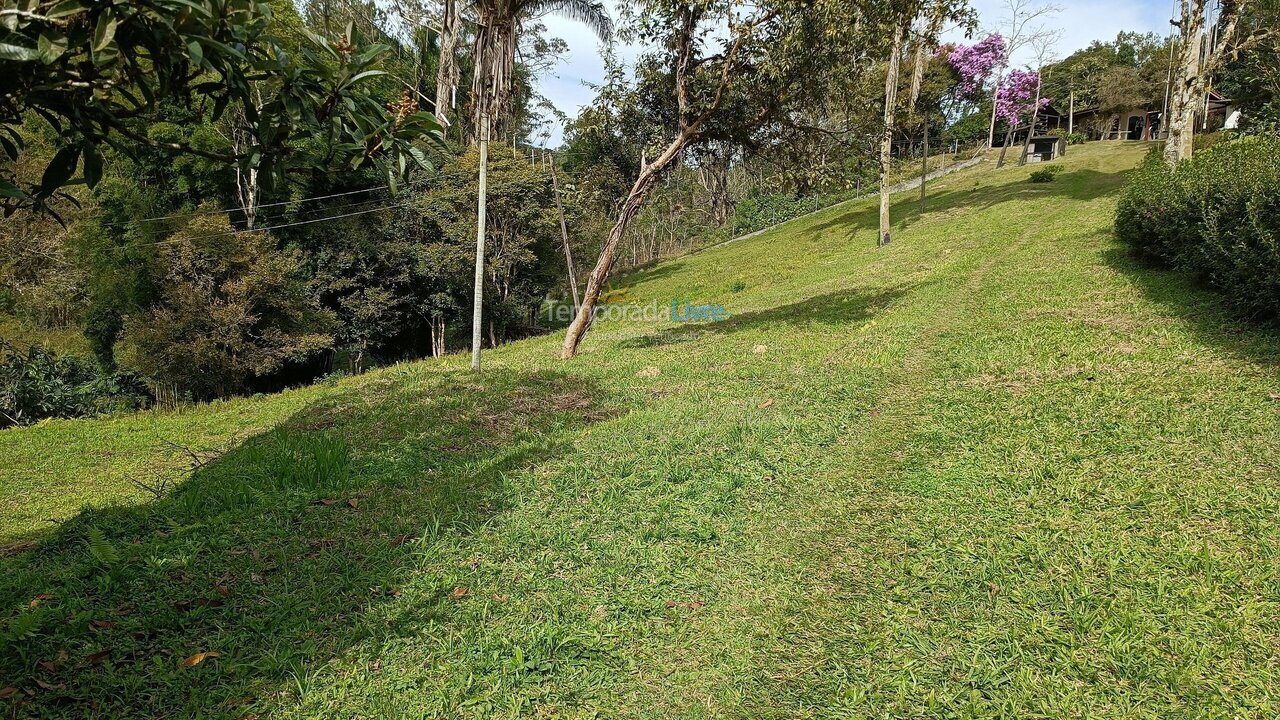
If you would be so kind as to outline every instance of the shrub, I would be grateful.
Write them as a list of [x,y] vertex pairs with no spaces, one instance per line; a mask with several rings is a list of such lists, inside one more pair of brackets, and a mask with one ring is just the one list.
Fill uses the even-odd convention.
[[49,350],[34,346],[24,352],[0,340],[0,427],[29,424],[48,418],[68,418],[87,417],[140,408],[149,400],[144,384],[135,375],[102,371],[96,363],[73,356],[58,356]]
[[1054,180],[1057,173],[1052,167],[1047,167],[1036,170],[1030,174],[1029,179],[1031,183],[1046,183],[1051,182]]
[[1085,143],[1088,138],[1084,133],[1074,132],[1066,134],[1066,138],[1068,145],[1076,145]]
[[1144,257],[1191,273],[1224,293],[1229,302],[1249,315],[1270,318],[1280,316],[1280,138],[1251,137],[1221,142],[1173,168],[1166,166],[1154,151],[1128,181],[1119,201],[1116,219],[1116,235]]
[[196,218],[161,248],[157,263],[164,273],[158,299],[146,312],[133,315],[125,321],[121,347],[121,364],[136,370],[163,392],[175,386],[197,400],[223,396],[244,390],[249,381],[269,375],[292,362],[302,362],[331,347],[334,338],[325,332],[328,317],[321,312],[298,276],[299,262],[297,253],[277,250],[273,239],[262,233],[230,233],[225,218]]

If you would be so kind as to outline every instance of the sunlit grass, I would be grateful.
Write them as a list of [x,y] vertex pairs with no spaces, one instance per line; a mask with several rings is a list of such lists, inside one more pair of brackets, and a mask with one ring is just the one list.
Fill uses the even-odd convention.
[[[911,193],[897,202],[895,244],[876,250],[872,201],[846,205],[755,238],[654,267],[625,280],[634,302],[723,304],[732,316],[719,324],[601,323],[572,362],[555,360],[559,337],[538,338],[487,353],[482,377],[465,373],[465,358],[395,367],[331,385],[166,414],[48,424],[0,434],[0,504],[9,541],[42,537],[41,546],[3,559],[0,681],[17,716],[515,717],[762,718],[831,717],[1272,717],[1280,710],[1277,587],[1280,431],[1280,353],[1275,333],[1239,326],[1180,277],[1136,267],[1109,237],[1114,191],[1144,150],[1135,144],[1073,147],[1054,183],[1028,184],[1029,168],[973,169],[934,183],[930,212],[921,217]],[[228,451],[190,476],[191,458],[164,441]],[[154,501],[128,477],[172,477],[183,482]],[[110,505],[58,524],[82,504]],[[219,653],[189,668],[181,662],[203,651]]]

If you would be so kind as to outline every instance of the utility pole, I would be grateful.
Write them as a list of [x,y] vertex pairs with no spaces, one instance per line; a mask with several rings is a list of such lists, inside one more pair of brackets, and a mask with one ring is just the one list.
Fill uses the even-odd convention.
[[479,139],[480,164],[479,168],[477,246],[474,282],[473,323],[472,342],[472,359],[471,368],[474,373],[480,371],[484,266],[486,222],[487,166],[488,144],[490,128],[490,119],[488,113],[481,113],[481,135]]
[[1070,93],[1069,108],[1069,124],[1068,133],[1069,135],[1074,134],[1074,89],[1072,89]]
[[570,287],[574,303],[575,312],[580,305],[579,295],[565,218],[558,185],[555,158],[553,154],[550,159],[551,174],[553,182],[553,189],[560,225]]

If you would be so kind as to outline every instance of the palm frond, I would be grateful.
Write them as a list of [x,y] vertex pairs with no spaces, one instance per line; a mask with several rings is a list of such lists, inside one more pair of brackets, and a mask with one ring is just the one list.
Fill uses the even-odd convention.
[[521,7],[522,14],[529,16],[553,13],[581,23],[589,28],[603,41],[611,40],[614,30],[613,21],[605,7],[604,3],[599,0],[530,0]]

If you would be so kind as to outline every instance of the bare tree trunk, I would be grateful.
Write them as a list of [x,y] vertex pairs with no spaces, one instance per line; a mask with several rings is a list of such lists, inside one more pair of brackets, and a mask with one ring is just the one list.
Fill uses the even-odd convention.
[[1011,125],[1006,134],[1005,139],[996,166],[997,169],[1001,168],[1005,164],[1007,151],[1011,144],[1013,139],[1013,129]]
[[1202,91],[1201,58],[1204,41],[1204,17],[1207,0],[1182,0],[1179,24],[1182,39],[1179,44],[1177,66],[1171,92],[1171,107],[1168,120],[1168,134],[1163,156],[1166,162],[1173,164],[1192,156],[1195,119],[1198,98]]
[[564,252],[566,260],[567,274],[575,309],[580,303],[577,281],[571,251],[570,243],[562,204],[558,187],[558,182],[556,168],[556,160],[552,156],[550,164],[556,207],[558,212]]
[[1027,161],[1031,143],[1032,135],[1034,134],[1038,120],[1038,113],[1040,106],[1040,100],[1042,88],[1041,84],[1038,80],[1035,98],[1035,103],[1031,120],[1024,143],[1019,163],[1020,166],[1025,165]]
[[486,14],[478,18],[474,50],[475,62],[471,101],[472,109],[472,142],[481,135],[481,118],[487,113],[489,119],[489,140],[503,141],[506,137],[512,109],[516,43],[514,22],[499,21]]
[[667,170],[691,140],[693,136],[683,131],[659,156],[653,164],[643,164],[638,177],[621,207],[614,225],[607,238],[596,265],[588,279],[582,302],[573,321],[568,328],[561,352],[561,357],[567,359],[576,355],[579,346],[594,319],[594,310],[617,257],[618,248],[628,227],[639,211],[661,174]]
[[434,114],[448,127],[450,115],[456,100],[456,91],[459,80],[459,68],[456,57],[457,47],[460,36],[462,0],[443,0],[443,8],[441,22],[440,56],[437,77]]
[[901,21],[895,28],[891,54],[886,75],[885,93],[884,126],[881,144],[880,162],[881,166],[880,182],[879,235],[878,245],[883,246],[890,244],[891,219],[890,214],[890,177],[892,158],[892,144],[894,129],[901,55],[904,33]]
[[992,103],[993,105],[989,125],[989,134],[987,146],[989,148],[994,147],[994,135],[997,119],[997,110],[1000,92],[1000,87],[1002,80],[1002,72],[997,72],[995,87],[992,97]]

